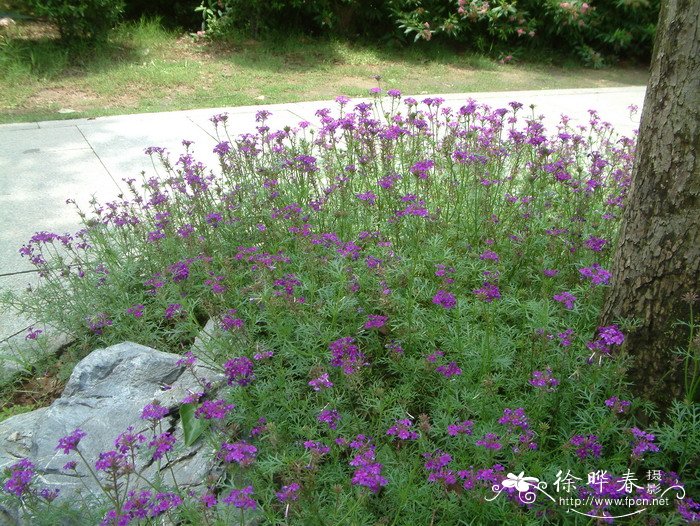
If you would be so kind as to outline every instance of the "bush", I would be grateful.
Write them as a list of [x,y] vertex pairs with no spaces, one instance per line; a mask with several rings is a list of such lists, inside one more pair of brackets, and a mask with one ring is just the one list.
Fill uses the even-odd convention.
[[561,2],[557,0],[536,0],[488,2],[481,0],[459,0],[458,5],[444,0],[398,0],[392,3],[392,14],[401,29],[415,39],[429,40],[437,35],[485,50],[495,42],[502,44],[529,47],[536,46],[577,54],[590,64],[599,63],[603,57],[646,59],[650,57],[660,5],[659,0],[625,0],[600,2],[576,0]]
[[62,39],[67,41],[76,40],[103,40],[119,20],[123,12],[124,6],[124,0],[29,0],[29,5],[37,15],[46,18],[58,26]]
[[[131,340],[164,350],[187,351],[206,320],[212,319],[205,342],[181,361],[193,374],[196,361],[223,373],[226,380],[215,387],[200,379],[201,391],[181,403],[185,438],[209,440],[226,472],[201,495],[175,495],[176,488],[157,486],[148,494],[123,495],[134,476],[130,468],[115,473],[110,525],[149,505],[149,517],[166,511],[193,524],[233,524],[229,510],[257,508],[267,524],[581,524],[559,501],[552,503],[539,489],[567,499],[566,478],[580,497],[649,496],[647,483],[679,487],[686,480],[687,499],[675,501],[677,510],[649,505],[642,517],[650,523],[678,524],[693,514],[692,492],[698,491],[699,411],[692,403],[678,403],[666,424],[643,430],[635,415],[656,420],[654,408],[630,397],[625,382],[624,324],[598,327],[597,318],[608,281],[611,254],[630,179],[636,141],[619,137],[592,111],[588,127],[573,127],[564,119],[551,135],[516,102],[497,110],[468,101],[459,109],[445,108],[441,99],[403,100],[395,89],[385,97],[349,108],[347,98],[339,98],[339,112],[319,108],[317,130],[307,122],[275,131],[268,128],[269,111],[258,111],[256,133],[230,137],[226,115],[215,115],[217,174],[198,162],[190,142],[177,158],[157,146],[146,150],[162,173],[127,182],[129,194],[83,215],[86,227],[74,236],[40,232],[21,251],[42,275],[41,285],[22,299],[8,298],[23,311],[96,345]],[[146,465],[173,445],[155,437],[156,422],[146,436],[130,441],[132,452],[110,453],[118,462]],[[11,468],[4,488],[20,498],[30,493],[31,467],[25,463]],[[640,507],[601,501],[577,510],[601,516],[643,512]],[[534,489],[523,474],[550,483]],[[631,476],[638,484],[619,490]]]

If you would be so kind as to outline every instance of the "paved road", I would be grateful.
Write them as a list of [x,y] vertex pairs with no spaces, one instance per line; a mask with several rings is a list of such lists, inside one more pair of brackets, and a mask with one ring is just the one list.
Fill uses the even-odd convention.
[[[21,272],[32,268],[18,254],[18,249],[35,231],[44,230],[58,232],[75,231],[79,226],[74,208],[65,204],[66,198],[72,198],[85,209],[92,195],[102,200],[115,197],[124,186],[122,179],[153,170],[150,159],[142,153],[147,146],[162,146],[174,153],[180,152],[182,139],[192,140],[198,157],[212,159],[211,116],[225,111],[229,113],[229,129],[235,134],[254,130],[256,112],[264,108],[274,112],[269,125],[274,129],[306,120],[315,123],[314,111],[321,107],[335,107],[334,103],[327,101],[250,107],[205,109],[186,111],[32,123],[0,125],[0,289],[20,290],[33,281],[33,274],[4,274]],[[639,114],[632,120],[628,108],[631,104],[642,107],[645,87],[636,87],[432,95],[444,98],[449,105],[460,106],[470,97],[494,107],[501,107],[512,101],[535,105],[535,113],[545,115],[547,122],[553,125],[562,114],[569,115],[574,122],[587,123],[589,108],[598,110],[602,119],[611,123],[620,133],[629,134],[638,127]],[[23,343],[23,333],[8,339],[13,334],[25,328],[31,321],[6,312],[0,312],[0,353]]]

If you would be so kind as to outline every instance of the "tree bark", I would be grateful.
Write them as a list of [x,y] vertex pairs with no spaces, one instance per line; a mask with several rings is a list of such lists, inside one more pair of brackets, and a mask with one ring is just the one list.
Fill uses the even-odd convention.
[[637,319],[642,325],[627,335],[626,348],[633,361],[627,374],[637,394],[666,408],[672,399],[684,396],[684,367],[674,349],[688,348],[689,330],[675,323],[679,320],[689,321],[689,294],[700,293],[700,164],[697,157],[700,144],[700,0],[667,0],[662,3],[650,75],[641,121],[636,160],[613,262],[611,289],[607,296],[601,316],[603,326],[624,319]]

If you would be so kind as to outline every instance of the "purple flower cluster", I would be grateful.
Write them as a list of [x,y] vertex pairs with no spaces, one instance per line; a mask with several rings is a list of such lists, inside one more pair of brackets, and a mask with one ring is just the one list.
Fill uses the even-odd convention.
[[382,476],[382,464],[376,461],[375,446],[371,444],[371,440],[363,435],[358,435],[354,441],[350,443],[350,447],[358,451],[349,462],[350,466],[356,467],[351,480],[352,484],[369,488],[372,493],[378,493],[382,487],[388,485],[388,480]]
[[594,285],[608,285],[612,274],[608,271],[600,266],[600,265],[596,263],[589,267],[584,267],[578,270],[581,276],[589,280]]
[[35,466],[29,459],[24,458],[9,467],[10,476],[4,483],[3,488],[5,491],[18,497],[22,497],[30,491],[30,486],[35,473]]
[[413,423],[410,419],[397,419],[394,425],[389,428],[386,433],[389,436],[393,436],[402,441],[411,440],[416,440],[420,437],[419,433],[412,429]]
[[586,436],[582,435],[576,435],[570,439],[569,443],[574,446],[577,457],[582,460],[588,458],[600,458],[602,451],[602,447],[598,442],[598,437],[594,435],[590,435]]
[[58,451],[62,451],[64,454],[68,454],[73,451],[77,451],[77,447],[80,441],[87,435],[85,432],[78,428],[71,433],[59,439],[59,443],[55,449]]
[[545,390],[549,392],[553,392],[559,384],[559,380],[553,377],[553,374],[551,368],[547,368],[544,372],[535,370],[532,374],[532,379],[528,382],[533,386],[540,389]]
[[219,420],[224,419],[228,414],[231,411],[235,408],[235,404],[229,404],[224,400],[219,399],[215,400],[210,400],[204,401],[200,407],[195,412],[195,417],[210,420],[214,419]]
[[255,459],[257,455],[257,448],[254,446],[244,441],[232,443],[222,443],[221,447],[218,453],[218,457],[222,460],[228,463],[236,462],[238,464],[243,467],[250,465]]
[[329,344],[329,349],[331,352],[331,358],[330,365],[336,367],[340,367],[344,374],[349,375],[353,374],[359,371],[362,366],[367,366],[366,357],[359,349],[355,342],[354,338],[350,337],[345,337],[334,341]]
[[451,293],[442,289],[438,290],[432,300],[433,303],[442,307],[446,309],[450,309],[455,307],[457,302],[455,296]]
[[643,431],[636,427],[629,429],[634,438],[632,446],[632,452],[631,456],[634,458],[642,458],[643,455],[648,452],[660,452],[658,445],[654,444],[655,439],[654,435]]
[[245,386],[251,383],[255,378],[253,365],[253,361],[244,356],[241,356],[227,361],[224,365],[225,373],[227,377],[227,381],[228,385],[236,384],[240,386]]
[[577,299],[574,295],[567,291],[563,291],[554,295],[553,298],[556,301],[564,305],[567,310],[571,310],[574,308],[574,304]]
[[329,410],[327,409],[323,409],[317,418],[319,422],[326,423],[330,429],[335,430],[341,418],[340,414],[337,410],[333,409]]
[[323,373],[318,377],[308,382],[308,385],[312,387],[314,391],[320,391],[323,389],[327,389],[333,387],[334,384],[330,381],[328,373]]
[[254,490],[252,486],[248,486],[241,489],[234,489],[225,497],[222,500],[225,504],[230,505],[243,510],[248,509],[255,510],[257,507],[257,503],[252,497]]
[[429,482],[440,482],[446,486],[456,483],[456,477],[453,471],[446,468],[452,460],[452,456],[438,449],[430,453],[422,453],[425,460],[424,467],[429,472],[428,479]]
[[460,423],[452,424],[448,425],[447,429],[448,435],[452,436],[456,436],[460,434],[473,435],[473,421],[468,420]]
[[489,303],[501,298],[501,294],[498,286],[494,284],[487,281],[482,284],[482,287],[473,290],[472,293],[484,302]]

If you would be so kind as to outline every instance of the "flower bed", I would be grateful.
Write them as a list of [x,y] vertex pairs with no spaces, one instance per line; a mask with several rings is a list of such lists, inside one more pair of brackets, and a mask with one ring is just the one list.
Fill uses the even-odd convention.
[[[219,168],[215,173],[196,160],[191,142],[176,160],[158,146],[147,149],[159,174],[128,182],[130,195],[84,214],[85,229],[72,236],[40,232],[20,251],[42,271],[42,285],[16,304],[63,330],[105,344],[130,340],[164,350],[185,351],[208,319],[215,328],[197,349],[182,356],[183,368],[201,362],[226,374],[224,391],[207,384],[182,403],[186,441],[211,440],[227,474],[200,495],[179,495],[175,488],[154,487],[151,493],[114,494],[103,524],[134,524],[165,513],[199,524],[211,524],[233,510],[256,509],[268,524],[445,524],[560,523],[581,514],[610,518],[636,512],[642,520],[693,521],[699,506],[685,494],[680,478],[697,485],[697,408],[677,404],[666,425],[644,430],[633,415],[654,414],[648,405],[628,398],[624,381],[624,325],[596,326],[634,156],[635,139],[618,137],[592,110],[589,126],[571,126],[565,118],[551,134],[517,102],[495,110],[468,100],[462,108],[448,109],[439,98],[415,101],[394,90],[352,107],[340,96],[336,112],[320,108],[318,129],[306,122],[277,132],[266,127],[269,111],[259,111],[257,133],[229,137],[224,114],[213,117]],[[151,429],[90,461],[116,485],[134,476],[139,455],[157,461],[173,447],[172,438],[158,430],[158,406],[143,409]],[[32,471],[26,462],[13,468],[4,489],[18,498],[39,498],[30,484]],[[674,486],[670,506],[607,504],[596,497],[650,498]],[[79,429],[61,445],[68,454],[79,447]]]

